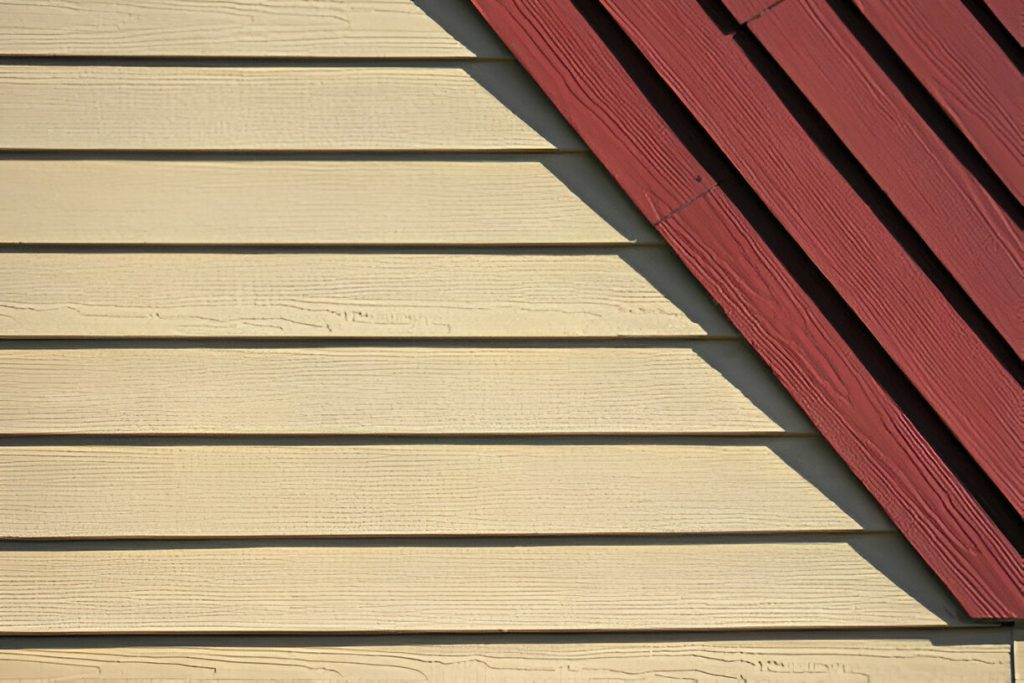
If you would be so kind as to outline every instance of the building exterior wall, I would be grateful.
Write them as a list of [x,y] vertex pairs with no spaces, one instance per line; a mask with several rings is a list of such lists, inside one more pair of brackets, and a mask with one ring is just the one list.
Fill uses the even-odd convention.
[[316,678],[356,680],[556,680],[745,677],[751,680],[1009,680],[1013,653],[1010,628],[968,621],[765,368],[465,2],[322,0],[0,3],[0,367],[0,613],[0,678]]

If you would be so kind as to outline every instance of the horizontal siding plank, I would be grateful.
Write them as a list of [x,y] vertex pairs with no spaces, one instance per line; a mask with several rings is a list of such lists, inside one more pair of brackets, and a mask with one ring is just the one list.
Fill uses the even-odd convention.
[[450,254],[296,253],[260,254],[132,253],[0,253],[0,337],[611,337],[732,335],[731,328],[697,284],[675,262],[671,253],[662,249],[628,249],[615,254]]
[[441,682],[474,681],[529,683],[542,680],[569,683],[634,680],[743,681],[803,682],[827,680],[833,683],[959,681],[1006,683],[1011,674],[1007,628],[944,631],[812,633],[770,637],[760,634],[644,636],[575,636],[575,642],[539,637],[502,643],[483,636],[465,643],[466,636],[389,638],[252,636],[244,639],[209,636],[165,642],[163,637],[143,638],[52,639],[22,638],[0,644],[0,666],[9,678],[44,680],[148,679],[259,680],[325,680],[334,681]]
[[30,3],[7,0],[0,2],[0,55],[113,56],[187,56],[377,58],[431,58],[504,57],[508,54],[467,2],[452,3],[448,0],[254,0],[239,2],[227,0],[42,0]]
[[0,538],[32,538],[446,535],[532,535],[771,532],[887,530],[891,525],[823,442],[785,439],[758,445],[594,444],[529,444],[193,445],[0,446]]
[[[937,626],[957,621],[955,607],[897,537],[883,534],[855,541],[593,545],[300,545],[234,546],[223,542],[211,547],[101,548],[90,542],[73,549],[63,544],[10,546],[0,556],[0,632],[11,634],[308,631],[429,631],[703,629]],[[898,565],[901,580],[912,581],[914,598],[875,565],[881,561]]]
[[0,434],[178,434],[231,433],[273,434],[640,433],[753,433],[810,432],[810,425],[762,367],[736,342],[710,342],[661,348],[466,348],[424,347],[255,348],[0,348]]
[[580,141],[516,64],[499,62],[449,66],[239,67],[0,65],[0,149],[133,150],[520,150],[583,149]]
[[0,159],[0,242],[60,244],[389,244],[406,245],[463,244],[593,244],[660,243],[660,239],[591,156],[572,154],[529,158],[449,160],[234,160],[226,161],[68,160]]

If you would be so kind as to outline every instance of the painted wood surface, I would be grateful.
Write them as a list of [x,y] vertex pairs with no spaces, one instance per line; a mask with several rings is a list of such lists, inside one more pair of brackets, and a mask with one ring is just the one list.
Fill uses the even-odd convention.
[[1019,683],[1024,680],[1024,622],[1017,622],[1013,629],[1013,634],[1012,657],[1014,677],[1014,683]]
[[[881,503],[895,523],[973,617],[1001,618],[1024,612],[1021,596],[1024,579],[1018,553],[894,400],[874,378],[811,296],[796,280],[762,236],[719,189],[658,224],[665,237],[855,473]],[[587,130],[576,122],[593,116],[582,100],[565,96],[562,84],[580,71],[600,74],[614,58],[570,0],[503,2],[476,0],[485,17],[603,161],[652,221],[660,218],[647,201],[649,188],[682,180],[662,179],[652,166],[626,163],[630,158],[643,159],[648,141],[657,141],[660,157],[693,158],[630,80],[615,82],[618,106],[629,112],[621,120],[647,121],[652,127],[642,131],[626,126],[602,135],[602,128]],[[572,41],[539,40],[549,34],[574,37]],[[590,52],[573,52],[576,43],[590,45]]]
[[0,348],[0,369],[5,391],[0,392],[0,434],[326,434],[737,433],[807,432],[809,424],[740,344],[714,341],[710,346],[511,348],[430,346],[187,348]]
[[547,245],[659,243],[658,236],[589,154],[546,155],[536,156],[419,156],[401,159],[360,158],[355,160],[256,158],[220,160],[138,160],[0,159],[0,242],[60,244],[419,245]]
[[1018,511],[1024,515],[1024,485],[1019,414],[1020,386],[983,344],[943,295],[807,134],[735,42],[720,31],[699,4],[652,0],[629,2],[602,0],[682,101],[841,296]]
[[1024,236],[1010,218],[929,127],[830,8],[825,0],[794,0],[778,5],[748,24],[753,32],[880,186],[985,315],[1019,354],[1024,356]]
[[906,626],[939,626],[958,622],[957,610],[935,581],[913,563],[903,563],[899,537],[873,534],[850,542],[838,539],[750,542],[614,543],[610,544],[495,542],[476,545],[458,541],[410,545],[386,543],[292,544],[267,541],[255,546],[221,542],[205,547],[99,547],[94,544],[15,545],[0,555],[0,634],[312,631],[439,631],[800,628]]
[[581,149],[578,139],[515,64],[486,62],[480,64],[403,66],[126,66],[0,65],[0,149],[195,150],[524,150]]
[[[675,135],[653,108],[624,107],[622,102],[644,97],[638,85],[573,6],[562,0],[548,6],[527,0],[508,3],[474,0],[474,4],[542,88],[545,94],[589,143],[605,166],[652,224],[714,186],[713,180],[690,154],[678,154]],[[622,137],[623,131],[631,132],[628,138]]]
[[115,444],[71,446],[0,445],[0,538],[25,538],[456,535],[535,535],[859,531],[891,530],[891,525],[837,457],[820,440],[770,439],[762,442],[660,443],[487,442],[477,443],[186,445]]
[[1014,0],[984,0],[984,2],[994,14],[997,19],[1011,34],[1018,44],[1024,45],[1024,12],[1019,3]]
[[722,0],[722,2],[736,20],[742,24],[746,24],[777,4],[785,0]]
[[677,264],[670,251],[659,248],[629,248],[612,253],[525,254],[514,250],[488,254],[358,253],[333,254],[311,253],[0,253],[0,337],[455,337],[671,337],[734,336],[734,332],[700,288]]
[[[971,142],[1019,201],[1024,202],[1024,129],[1020,114],[1024,97],[1024,78],[1009,58],[961,2],[952,0],[935,0],[926,4],[912,0],[857,0],[858,7]],[[1002,5],[1015,8],[1019,25],[1022,4],[1015,0],[1010,0]],[[994,8],[999,2],[994,0],[988,3]],[[1019,41],[1021,34],[1018,27],[1016,35]]]
[[[819,311],[770,251],[751,224],[717,190],[663,224],[664,234],[760,355],[887,512],[891,519],[973,616],[994,618],[1024,612],[1024,571],[1019,554],[943,460],[843,340],[839,331]],[[730,253],[729,259],[707,257],[715,253]],[[762,292],[786,293],[768,298]]]
[[188,0],[43,0],[31,3],[6,0],[0,3],[0,55],[133,56],[181,56],[379,58],[430,58],[507,57],[507,52],[479,18],[446,0],[263,0],[192,2]]
[[771,634],[687,634],[571,636],[532,636],[527,638],[474,636],[350,637],[311,637],[251,636],[244,640],[219,636],[128,638],[17,638],[0,641],[0,666],[9,678],[45,680],[145,679],[262,680],[365,680],[398,682],[430,680],[445,683],[484,681],[531,683],[538,680],[567,682],[677,679],[705,683],[727,680],[754,680],[781,683],[825,680],[836,683],[858,683],[867,680],[889,683],[933,683],[938,680],[1006,683],[1011,673],[1007,628],[936,631],[904,631]]

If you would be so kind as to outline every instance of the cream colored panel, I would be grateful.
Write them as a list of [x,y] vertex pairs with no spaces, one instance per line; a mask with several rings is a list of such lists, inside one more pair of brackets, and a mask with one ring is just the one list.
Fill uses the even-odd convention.
[[630,433],[774,433],[811,430],[808,422],[748,352],[730,341],[657,348],[450,348],[446,347],[234,348],[0,348],[0,433],[199,434],[214,433],[295,434]]
[[309,253],[241,254],[153,253],[0,253],[0,336],[81,337],[563,337],[702,336],[711,333],[733,335],[732,329],[668,249],[627,249],[617,254],[532,255],[514,251],[496,254],[335,254]]
[[403,160],[309,161],[244,159],[225,161],[66,160],[0,159],[0,242],[152,244],[621,244],[629,242],[664,243],[590,155],[569,154],[528,157],[468,157],[462,160]]
[[[0,554],[0,633],[148,632],[573,630],[798,628],[942,625],[957,619],[955,607],[896,536],[885,535],[864,537],[851,544],[843,541],[685,543],[675,544],[478,544],[450,543],[398,546],[376,542],[350,545],[275,544],[267,541],[252,547],[218,543],[205,547],[102,548],[92,544],[21,545]],[[913,596],[895,582],[893,575],[912,582]],[[886,575],[875,564],[898,565]]]
[[1016,622],[1013,632],[1013,659],[1014,683],[1020,683],[1024,680],[1024,622]]
[[184,644],[180,638],[170,643],[107,637],[96,642],[64,639],[18,639],[18,648],[0,649],[0,668],[7,679],[86,680],[106,679],[301,680],[459,683],[465,681],[504,683],[685,680],[694,683],[720,683],[724,681],[769,681],[773,683],[806,683],[813,680],[834,683],[932,683],[943,681],[1005,683],[1011,678],[1006,629],[986,629],[904,632],[829,632],[768,636],[763,634],[686,636],[666,635],[630,637],[619,634],[573,637],[578,642],[564,642],[565,637],[533,636],[501,642],[492,637],[403,638],[259,637],[226,640],[218,637],[198,637]]
[[762,445],[576,444],[569,443],[337,445],[181,445],[0,446],[0,536],[21,538],[346,535],[593,534],[890,530],[890,524],[834,455],[818,440],[773,438]]
[[0,55],[184,56],[439,58],[508,55],[506,50],[466,0],[38,0],[34,2],[0,1]]
[[518,65],[498,61],[460,66],[249,66],[237,67],[0,65],[0,148],[20,149],[207,150],[487,150],[582,149],[580,141]]

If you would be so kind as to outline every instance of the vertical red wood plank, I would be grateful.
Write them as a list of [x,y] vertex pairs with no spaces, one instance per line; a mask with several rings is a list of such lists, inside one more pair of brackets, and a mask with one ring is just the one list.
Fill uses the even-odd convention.
[[1017,510],[1024,515],[1024,455],[1020,448],[1020,386],[996,359],[807,134],[735,42],[721,33],[699,4],[669,0],[601,0],[618,22],[742,175]]
[[1000,22],[1012,35],[1018,44],[1024,44],[1024,7],[1020,0],[984,0],[986,4]]
[[[1024,616],[1020,557],[938,455],[867,370],[746,219],[715,189],[693,198],[687,174],[674,180],[660,177],[666,173],[692,173],[696,162],[637,89],[617,78],[608,79],[613,113],[596,126],[590,106],[604,112],[605,103],[588,105],[585,93],[572,94],[565,83],[581,83],[608,71],[615,58],[601,43],[570,0],[473,0],[485,18],[577,130],[596,155],[620,181],[635,203],[649,208],[649,188],[679,185],[679,211],[671,212],[657,227],[836,449],[888,512],[892,519],[972,617],[1005,619]],[[657,154],[686,160],[673,169],[642,162],[654,145]],[[643,122],[644,130],[627,122]]]
[[[1024,78],[1011,61],[959,0],[855,0],[861,11],[970,141],[1019,201],[1024,202],[1024,96]],[[1010,0],[1011,4],[1024,8],[1022,0]]]
[[749,23],[751,30],[848,147],[991,322],[1020,355],[1024,355],[1024,275],[1024,238],[1016,225],[922,119],[824,0],[788,0]]

